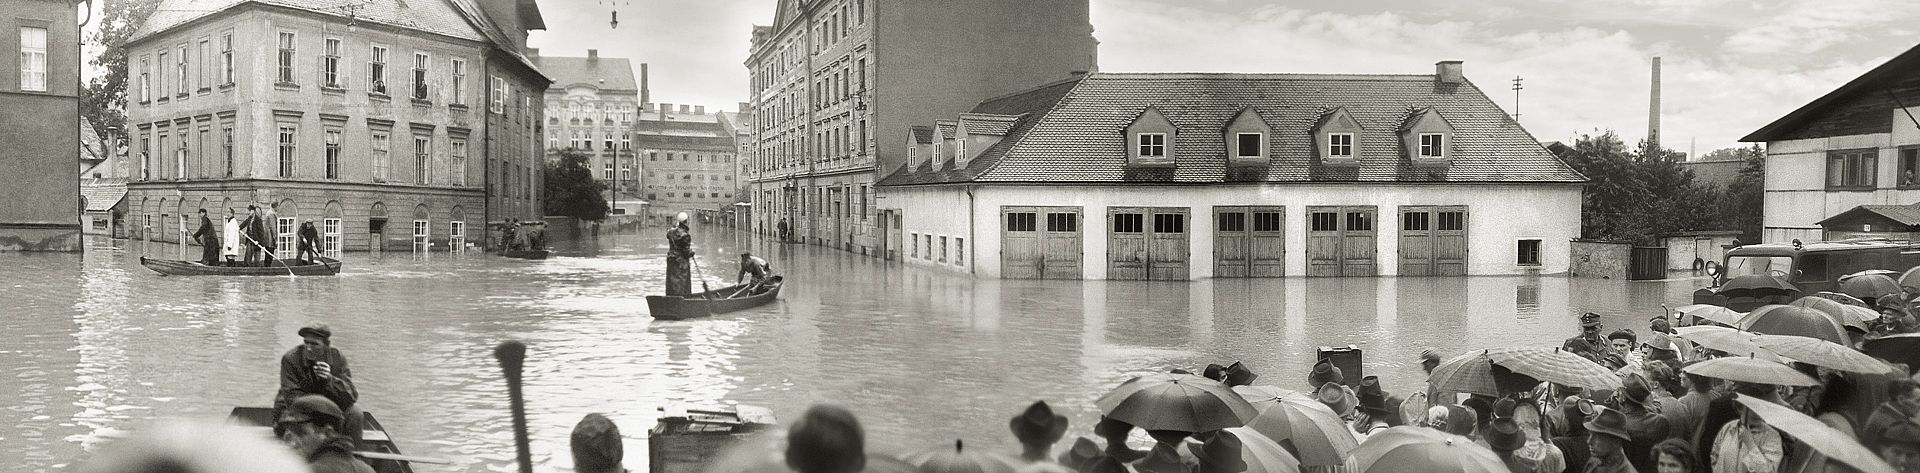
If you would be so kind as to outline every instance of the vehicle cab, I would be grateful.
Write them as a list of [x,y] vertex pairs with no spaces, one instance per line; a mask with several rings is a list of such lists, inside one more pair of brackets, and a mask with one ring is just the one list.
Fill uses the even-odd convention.
[[1720,305],[1739,311],[1746,311],[1769,302],[1747,299],[1730,301],[1719,293],[1721,286],[1734,277],[1749,275],[1769,275],[1788,281],[1806,295],[1824,291],[1837,291],[1839,277],[1870,269],[1882,269],[1903,272],[1920,264],[1920,247],[1905,241],[1881,239],[1857,239],[1840,241],[1804,243],[1798,240],[1787,243],[1771,243],[1740,246],[1729,251],[1724,261],[1707,265],[1706,271],[1713,279],[1710,287],[1699,289],[1694,294],[1694,303]]

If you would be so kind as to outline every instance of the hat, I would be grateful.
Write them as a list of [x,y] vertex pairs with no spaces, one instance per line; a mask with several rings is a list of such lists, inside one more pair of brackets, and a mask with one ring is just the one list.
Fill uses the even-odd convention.
[[1589,312],[1581,315],[1580,319],[1582,327],[1597,327],[1601,326],[1600,319],[1600,314]]
[[1426,361],[1430,360],[1436,362],[1442,361],[1443,357],[1432,349],[1423,349],[1420,355],[1421,361]]
[[1259,375],[1247,368],[1245,364],[1239,361],[1238,360],[1226,367],[1224,374],[1224,381],[1231,386],[1250,385]]
[[1079,435],[1072,444],[1070,448],[1061,454],[1058,460],[1060,463],[1076,470],[1082,470],[1082,466],[1101,457],[1102,451],[1101,447],[1089,437]]
[[1490,425],[1485,437],[1492,450],[1499,451],[1515,451],[1524,446],[1526,441],[1526,436],[1521,430],[1518,424],[1512,419],[1503,418],[1494,420]]
[[1623,328],[1614,331],[1607,335],[1607,339],[1611,340],[1618,339],[1623,339],[1632,343],[1637,341],[1637,337],[1632,330]]
[[1519,403],[1516,399],[1509,397],[1504,397],[1495,401],[1492,405],[1491,412],[1494,419],[1511,419]]
[[1323,359],[1314,365],[1309,378],[1309,386],[1316,389],[1327,383],[1344,383],[1344,376],[1342,370],[1334,365],[1329,359]]
[[1356,396],[1352,389],[1343,385],[1331,383],[1322,384],[1316,394],[1315,398],[1330,408],[1338,415],[1345,415],[1353,411],[1357,402]]
[[1647,405],[1647,400],[1651,393],[1649,389],[1640,383],[1627,383],[1617,392],[1623,400],[1643,407]]
[[1640,344],[1659,350],[1670,351],[1677,351],[1678,349],[1666,333],[1655,332]]
[[1145,473],[1183,473],[1187,472],[1186,465],[1173,444],[1161,443],[1156,445],[1146,457],[1134,463],[1138,470]]
[[1238,472],[1247,470],[1248,466],[1244,459],[1242,451],[1243,445],[1240,439],[1232,432],[1223,430],[1216,433],[1199,448],[1194,453],[1200,463],[1205,466],[1202,470],[1211,471]]
[[679,223],[685,222],[690,218],[686,212],[680,212],[675,215],[675,222]]
[[1472,409],[1458,405],[1447,405],[1447,409],[1445,431],[1452,434],[1465,436],[1473,434],[1478,424],[1478,417]]
[[1118,460],[1109,456],[1102,456],[1083,463],[1077,470],[1083,473],[1133,473],[1134,470]]
[[789,427],[785,460],[787,466],[800,473],[854,473],[864,469],[866,461],[863,430],[854,415],[844,408],[831,405],[814,405]]
[[328,325],[324,323],[315,322],[298,329],[297,334],[303,338],[310,335],[319,337],[323,339],[330,339],[332,333]]
[[622,437],[617,426],[609,419],[600,413],[589,413],[575,427],[571,433],[570,444],[575,470],[585,473],[598,472],[616,472],[620,470],[624,454]]
[[278,422],[285,423],[294,423],[311,422],[337,430],[344,419],[345,415],[338,405],[324,396],[316,394],[307,394],[297,398],[284,409]]
[[1601,434],[1613,436],[1624,442],[1632,439],[1626,428],[1626,418],[1620,411],[1602,406],[1592,406],[1595,412],[1591,419],[1582,425],[1592,434]]
[[1051,445],[1058,442],[1064,435],[1069,423],[1067,417],[1055,413],[1045,401],[1036,401],[1027,408],[1023,414],[1011,418],[1009,428],[1017,439],[1023,444]]
[[1226,367],[1218,364],[1208,364],[1203,371],[1203,377],[1217,381],[1224,381]]
[[1654,317],[1649,319],[1649,329],[1655,332],[1668,333],[1673,333],[1670,321],[1665,317]]
[[1382,416],[1393,416],[1393,410],[1390,406],[1385,392],[1381,389],[1377,375],[1362,378],[1360,387],[1357,391],[1357,401],[1359,409],[1367,412],[1371,415]]

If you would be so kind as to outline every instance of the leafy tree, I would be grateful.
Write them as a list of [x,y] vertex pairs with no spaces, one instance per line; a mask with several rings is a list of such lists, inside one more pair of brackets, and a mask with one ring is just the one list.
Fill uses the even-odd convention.
[[1682,231],[1718,229],[1726,212],[1720,204],[1725,200],[1717,188],[1697,183],[1691,171],[1681,166],[1684,155],[1671,149],[1648,149],[1644,142],[1631,152],[1615,133],[1608,131],[1597,136],[1582,134],[1563,158],[1569,165],[1589,178],[1582,205],[1583,216],[1582,237],[1589,238],[1630,241],[1639,244],[1651,244],[1662,234]]
[[545,198],[543,205],[545,214],[552,216],[569,216],[591,221],[603,220],[609,212],[608,202],[602,197],[607,188],[605,184],[595,180],[587,164],[589,154],[573,149],[565,149],[554,159],[547,161],[545,172]]
[[1765,153],[1758,143],[1746,148],[1730,148],[1716,151],[1708,156],[1725,151],[1727,156],[1745,163],[1734,179],[1727,184],[1721,209],[1724,217],[1722,223],[1725,228],[1742,231],[1742,241],[1758,242],[1761,235],[1764,206]]
[[93,131],[110,150],[127,140],[126,117],[127,88],[129,84],[130,61],[125,45],[154,12],[159,4],[159,0],[105,0],[98,28],[86,41],[101,47],[100,54],[89,61],[90,65],[100,68],[105,73],[91,78],[81,92],[81,114],[90,121]]

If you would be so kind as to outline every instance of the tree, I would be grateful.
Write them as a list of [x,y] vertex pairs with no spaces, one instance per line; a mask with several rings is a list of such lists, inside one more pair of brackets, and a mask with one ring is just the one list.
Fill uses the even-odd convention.
[[1590,179],[1582,201],[1583,222],[1581,236],[1588,238],[1629,241],[1639,244],[1651,244],[1662,234],[1683,231],[1719,228],[1724,212],[1719,206],[1723,200],[1718,189],[1696,183],[1691,171],[1680,165],[1684,155],[1671,149],[1648,149],[1644,142],[1632,152],[1611,130],[1597,136],[1582,134],[1563,158],[1569,165]]
[[82,116],[89,120],[94,131],[109,152],[127,141],[126,117],[127,93],[130,65],[125,45],[143,26],[159,5],[159,0],[106,0],[97,30],[86,41],[101,47],[100,54],[90,60],[89,64],[104,71],[101,75],[92,77],[81,91],[80,107]]
[[556,159],[547,160],[545,172],[545,187],[544,214],[551,216],[569,216],[591,221],[603,220],[609,212],[608,202],[601,196],[608,189],[605,184],[595,180],[587,164],[589,154],[571,149],[567,149],[560,152]]
[[1742,241],[1758,242],[1761,236],[1764,207],[1765,153],[1758,143],[1747,148],[1730,148],[1713,152],[1727,151],[1730,157],[1743,161],[1744,165],[1732,181],[1727,184],[1722,208],[1724,228],[1742,231]]

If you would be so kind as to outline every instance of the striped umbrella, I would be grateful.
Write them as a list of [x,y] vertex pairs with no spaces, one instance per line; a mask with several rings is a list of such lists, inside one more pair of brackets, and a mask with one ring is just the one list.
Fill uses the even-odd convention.
[[1539,380],[1513,371],[1509,368],[1496,365],[1488,356],[1486,350],[1475,350],[1448,359],[1437,365],[1428,378],[1429,387],[1445,392],[1455,392],[1499,396],[1510,393],[1526,391],[1539,384]]
[[1731,326],[1737,323],[1737,321],[1746,314],[1721,306],[1706,304],[1693,304],[1680,307],[1675,310],[1684,316],[1692,316]]
[[1476,445],[1472,439],[1428,428],[1411,426],[1396,426],[1375,434],[1353,451],[1347,463],[1348,470],[1354,473],[1389,473],[1412,472],[1443,473],[1505,473],[1511,471],[1491,449]]
[[1818,380],[1801,373],[1782,363],[1750,357],[1739,357],[1735,356],[1711,359],[1687,366],[1681,371],[1697,375],[1740,382],[1789,386],[1812,386],[1820,384]]
[[1341,465],[1351,450],[1357,447],[1358,441],[1338,415],[1331,409],[1308,394],[1270,386],[1238,386],[1231,388],[1248,400],[1260,413],[1245,425],[1273,442],[1291,443],[1299,455],[1298,462],[1305,466],[1328,466]]
[[1504,347],[1487,350],[1487,355],[1495,364],[1510,369],[1514,372],[1548,382],[1591,390],[1616,389],[1622,387],[1622,380],[1609,369],[1590,360],[1558,347],[1550,348],[1528,347]]
[[1785,335],[1754,335],[1751,340],[1754,344],[1783,356],[1805,363],[1821,366],[1837,370],[1869,374],[1882,374],[1892,371],[1892,366],[1860,351],[1824,340],[1801,336]]

